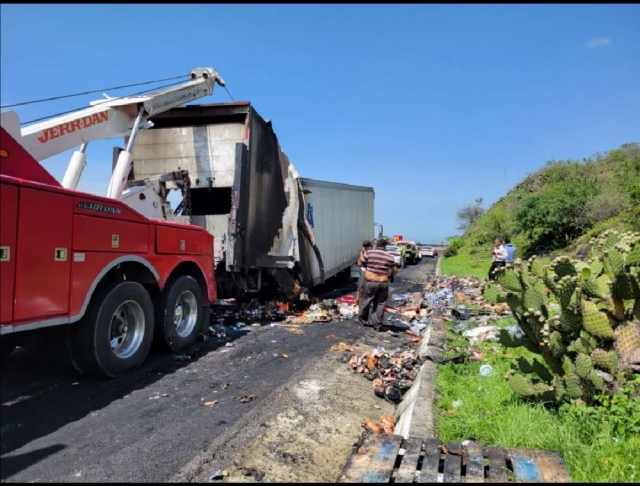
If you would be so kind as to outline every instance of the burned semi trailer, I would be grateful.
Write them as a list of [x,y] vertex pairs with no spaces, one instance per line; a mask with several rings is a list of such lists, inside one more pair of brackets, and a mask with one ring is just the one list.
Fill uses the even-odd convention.
[[[152,127],[139,133],[133,148],[133,166],[128,190],[122,198],[134,208],[143,204],[144,192],[130,190],[145,185],[161,195],[163,208],[171,199],[166,190],[180,189],[173,212],[155,209],[159,216],[204,227],[214,236],[215,273],[220,299],[260,293],[271,294],[279,289],[290,299],[297,299],[309,289],[342,271],[347,271],[356,261],[362,241],[372,236],[374,188],[302,179],[281,149],[270,122],[264,120],[248,102],[226,104],[193,105],[170,110],[150,119]],[[181,182],[177,176],[167,180],[166,174],[183,174]]]

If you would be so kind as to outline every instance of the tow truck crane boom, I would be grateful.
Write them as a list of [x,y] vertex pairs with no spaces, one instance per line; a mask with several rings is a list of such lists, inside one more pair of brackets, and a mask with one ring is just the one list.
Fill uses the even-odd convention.
[[131,151],[137,134],[149,117],[212,94],[216,82],[221,86],[225,87],[225,82],[214,68],[197,68],[190,71],[190,81],[173,87],[144,95],[109,99],[91,102],[90,107],[20,129],[19,117],[12,111],[2,113],[0,124],[14,138],[38,161],[43,160],[72,148],[80,146],[79,150],[74,152],[62,182],[63,187],[75,190],[86,163],[86,147],[90,141],[129,136],[126,149],[120,153],[107,190],[107,197],[117,199],[121,197],[131,167],[132,159]]

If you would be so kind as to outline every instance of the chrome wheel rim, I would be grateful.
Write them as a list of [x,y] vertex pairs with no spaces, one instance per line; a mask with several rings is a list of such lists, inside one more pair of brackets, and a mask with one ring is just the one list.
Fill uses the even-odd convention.
[[139,348],[144,336],[145,322],[144,312],[140,304],[132,300],[128,300],[120,305],[112,315],[110,331],[110,343],[112,352],[119,358],[124,359],[131,357]]
[[196,297],[192,292],[187,290],[185,291],[178,297],[174,311],[174,324],[176,332],[180,337],[188,337],[196,326],[198,315],[198,309]]

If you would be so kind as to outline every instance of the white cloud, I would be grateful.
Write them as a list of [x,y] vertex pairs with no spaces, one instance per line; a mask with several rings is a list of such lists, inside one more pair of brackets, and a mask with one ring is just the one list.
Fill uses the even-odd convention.
[[586,48],[592,49],[609,46],[611,43],[611,39],[606,37],[598,37],[592,39],[588,41],[585,45]]

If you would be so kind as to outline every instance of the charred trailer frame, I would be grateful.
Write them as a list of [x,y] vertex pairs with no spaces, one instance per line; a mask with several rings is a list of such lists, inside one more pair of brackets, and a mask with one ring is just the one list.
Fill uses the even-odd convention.
[[[311,268],[313,257],[322,271],[322,257],[313,239],[313,231],[305,218],[303,189],[295,169],[281,149],[270,122],[264,120],[247,101],[229,104],[193,105],[170,110],[150,119],[154,126],[140,133],[133,147],[133,171],[137,180],[145,180],[178,170],[188,170],[190,182],[190,202],[177,220],[201,226],[214,235],[215,246],[214,251],[219,297],[243,297],[244,293],[272,292],[278,288],[290,299],[298,298],[314,285],[313,279],[301,268]],[[308,242],[300,245],[301,238]]]

